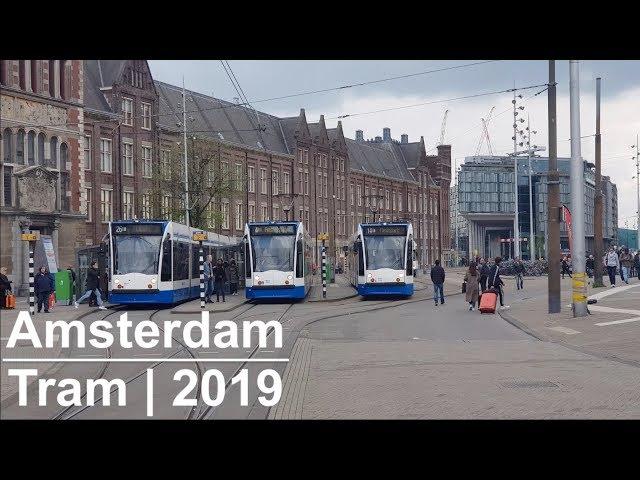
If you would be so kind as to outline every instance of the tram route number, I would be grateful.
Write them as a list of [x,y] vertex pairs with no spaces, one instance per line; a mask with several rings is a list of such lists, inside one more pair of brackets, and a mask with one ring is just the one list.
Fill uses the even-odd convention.
[[[200,393],[202,401],[209,406],[219,406],[224,400],[226,392],[226,381],[221,371],[217,369],[208,369],[202,375],[200,382]],[[258,389],[263,395],[258,396],[258,400],[263,406],[270,407],[275,405],[280,401],[282,390],[282,382],[279,373],[272,369],[265,369],[258,374],[256,382]],[[174,399],[173,406],[179,406],[196,407],[199,399],[194,398],[197,391],[198,381],[198,374],[191,369],[180,369],[174,375],[173,380],[179,382],[186,378],[187,383]],[[249,400],[249,391],[250,383],[248,369],[243,369],[231,379],[231,385],[240,384],[240,406],[248,406]]]

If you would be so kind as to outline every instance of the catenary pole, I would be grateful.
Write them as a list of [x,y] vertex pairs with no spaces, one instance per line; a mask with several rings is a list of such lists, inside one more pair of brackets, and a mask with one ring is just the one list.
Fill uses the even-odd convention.
[[529,206],[529,247],[530,259],[531,261],[535,260],[534,247],[535,242],[534,221],[533,199],[532,186],[532,178],[531,155],[532,152],[530,142],[531,144],[531,133],[530,120],[528,115],[527,129],[528,128],[527,146],[528,154],[528,172]]
[[638,207],[637,216],[637,246],[639,252],[640,250],[640,147],[638,139],[639,139],[638,134],[636,136],[636,172],[637,194],[637,209]]
[[595,147],[595,187],[594,210],[594,277],[593,287],[603,287],[603,270],[602,259],[604,254],[603,249],[603,203],[602,188],[601,165],[601,145],[600,122],[601,88],[601,78],[596,78],[596,124]]
[[557,139],[556,106],[555,60],[549,60],[548,113],[549,149],[549,170],[547,178],[548,191],[547,224],[548,251],[547,256],[549,272],[548,277],[548,313],[557,313],[561,312],[560,263],[560,209],[559,176],[557,161]]
[[520,255],[519,217],[518,192],[518,168],[517,145],[517,112],[516,99],[515,86],[514,84],[513,109],[513,125],[514,133],[513,137],[514,157],[514,203],[515,201],[514,210],[514,257],[519,257]]
[[570,170],[572,221],[572,232],[573,242],[571,255],[573,268],[572,289],[573,317],[582,317],[587,315],[585,260],[585,231],[584,198],[584,168],[581,153],[580,122],[579,62],[575,60],[570,60],[570,114],[571,148],[571,166]]
[[186,93],[185,89],[184,76],[183,77],[182,101],[183,119],[183,141],[184,145],[183,149],[184,153],[184,162],[185,184],[185,215],[186,225],[190,227],[189,202],[188,175],[187,152],[187,138],[186,115]]

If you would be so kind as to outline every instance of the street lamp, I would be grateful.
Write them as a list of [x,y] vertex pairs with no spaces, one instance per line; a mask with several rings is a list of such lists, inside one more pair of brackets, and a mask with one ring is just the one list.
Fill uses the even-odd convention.
[[634,147],[635,149],[636,156],[631,158],[635,159],[636,165],[636,173],[635,177],[637,185],[637,247],[640,252],[640,143],[638,140],[638,135],[636,135],[636,144],[631,146],[632,150]]
[[[375,223],[376,219],[375,216],[379,209],[378,200],[380,200],[384,199],[384,196],[380,194],[372,194],[368,195],[365,195],[364,198],[368,198],[370,200],[369,204],[369,208],[373,215],[373,222]],[[372,203],[371,199],[375,199]]]
[[273,197],[277,197],[278,198],[280,197],[291,198],[291,202],[288,204],[284,204],[283,203],[282,208],[285,213],[285,221],[289,221],[289,212],[292,210],[294,202],[295,197],[303,195],[299,193],[278,193],[273,195]]

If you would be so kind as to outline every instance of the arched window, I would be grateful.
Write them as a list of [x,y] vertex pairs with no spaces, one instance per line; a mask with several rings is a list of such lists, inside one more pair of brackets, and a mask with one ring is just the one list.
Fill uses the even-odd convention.
[[68,147],[66,143],[61,143],[60,148],[60,163],[59,170],[61,171],[65,171],[68,160]]
[[7,77],[8,77],[7,73],[8,63],[10,63],[6,60],[0,60],[0,84],[5,85],[7,85]]
[[31,89],[33,93],[39,93],[40,89],[39,72],[39,68],[41,61],[39,60],[31,60]]
[[61,98],[65,99],[67,98],[66,91],[66,81],[67,77],[66,72],[66,60],[59,60],[59,90]]
[[19,130],[16,137],[16,163],[22,165],[24,164],[24,144],[25,134],[24,130]]
[[35,145],[36,135],[34,131],[30,131],[27,136],[27,151],[28,165],[35,165]]
[[57,159],[58,159],[57,155],[57,151],[58,141],[57,137],[52,137],[50,140],[50,157],[49,166],[52,168],[57,168],[58,166]]
[[14,163],[13,156],[13,137],[12,132],[9,128],[5,128],[3,135],[3,154],[4,156],[3,161],[6,163]]
[[19,86],[22,90],[26,90],[26,61],[24,60],[19,60]]
[[38,136],[38,140],[37,157],[36,155],[37,160],[37,164],[45,166],[45,137],[44,133],[40,133]]
[[55,97],[55,60],[49,60],[48,71],[48,76],[49,94],[51,97]]

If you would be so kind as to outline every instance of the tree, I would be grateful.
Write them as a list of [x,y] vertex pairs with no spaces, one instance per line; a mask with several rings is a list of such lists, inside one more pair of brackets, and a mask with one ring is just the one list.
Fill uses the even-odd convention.
[[[215,229],[222,226],[226,216],[230,217],[230,211],[222,212],[223,201],[230,207],[233,198],[244,192],[246,177],[243,167],[239,172],[230,170],[230,162],[224,158],[224,146],[215,139],[191,136],[187,140],[187,157],[190,226],[202,229]],[[154,217],[183,222],[185,221],[185,205],[184,156],[183,141],[175,142],[167,157],[161,158],[159,166],[153,173],[153,187],[150,200]]]

